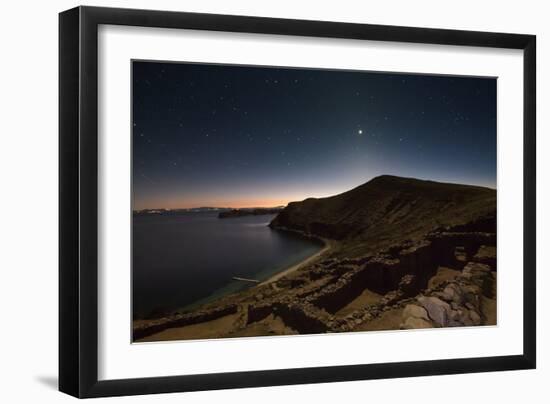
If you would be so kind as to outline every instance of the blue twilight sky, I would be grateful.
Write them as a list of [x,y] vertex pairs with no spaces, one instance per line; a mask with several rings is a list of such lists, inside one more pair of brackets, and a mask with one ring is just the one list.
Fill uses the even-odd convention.
[[382,174],[388,174],[440,181],[496,187],[496,79],[421,75],[375,73],[351,71],[149,62],[133,63],[133,167],[134,209],[155,208],[183,208],[205,206],[232,207],[275,206],[310,197],[329,196],[346,191]]

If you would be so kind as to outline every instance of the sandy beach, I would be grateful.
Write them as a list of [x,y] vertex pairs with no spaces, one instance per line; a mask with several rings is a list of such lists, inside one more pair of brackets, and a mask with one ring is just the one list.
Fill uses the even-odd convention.
[[268,279],[260,283],[258,286],[265,285],[277,281],[287,275],[291,273],[296,271],[301,268],[312,263],[318,259],[332,248],[333,244],[332,240],[317,238],[324,243],[324,247],[319,251],[313,255],[302,261],[274,275]]

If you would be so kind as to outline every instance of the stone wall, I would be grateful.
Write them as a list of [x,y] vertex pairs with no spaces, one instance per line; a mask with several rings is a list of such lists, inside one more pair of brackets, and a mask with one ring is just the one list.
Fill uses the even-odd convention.
[[[490,257],[490,253],[483,255],[479,247],[495,245],[497,236],[493,233],[473,232],[469,233],[444,231],[432,233],[422,240],[414,243],[409,242],[399,248],[395,246],[381,254],[371,258],[360,266],[350,267],[349,262],[331,260],[330,262],[318,264],[311,274],[317,279],[326,274],[336,274],[340,275],[325,288],[307,297],[308,301],[331,313],[335,313],[355,299],[366,289],[384,295],[400,289],[400,283],[405,276],[412,274],[413,278],[408,281],[406,295],[417,293],[427,286],[429,279],[434,276],[438,268],[442,266],[462,270],[467,262],[471,259],[492,264],[496,269],[496,259]],[[338,269],[343,267],[347,269],[340,274]]]
[[180,314],[155,320],[145,323],[143,323],[133,328],[133,339],[138,340],[162,331],[166,329],[185,326],[214,320],[229,315],[237,313],[238,309],[238,305],[229,305],[224,307],[208,310],[203,310],[187,314]]

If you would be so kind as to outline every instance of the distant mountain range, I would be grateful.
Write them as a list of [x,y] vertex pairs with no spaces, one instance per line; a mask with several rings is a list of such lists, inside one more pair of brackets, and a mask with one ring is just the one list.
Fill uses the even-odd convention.
[[230,218],[247,216],[251,216],[272,214],[276,214],[280,212],[284,209],[284,206],[278,206],[280,207],[268,208],[246,208],[226,210],[219,212],[218,217],[222,219],[225,218]]
[[278,207],[260,208],[258,207],[242,208],[237,209],[228,207],[204,207],[188,208],[166,209],[162,208],[156,209],[150,209],[134,210],[133,215],[174,215],[188,213],[215,212],[219,212],[219,218],[234,217],[252,215],[268,214],[279,213],[285,206],[276,206]]
[[231,210],[231,208],[209,207],[197,207],[195,208],[188,208],[168,209],[162,208],[154,209],[150,209],[134,210],[133,213],[135,215],[169,215],[185,213],[194,212],[214,212],[227,210]]

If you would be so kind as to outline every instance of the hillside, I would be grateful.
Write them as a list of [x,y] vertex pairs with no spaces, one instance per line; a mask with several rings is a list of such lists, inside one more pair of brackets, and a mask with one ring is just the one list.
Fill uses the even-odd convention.
[[326,198],[309,198],[301,202],[292,202],[269,224],[273,228],[296,230],[304,233],[341,241],[343,245],[343,251],[352,254],[373,251],[409,239],[415,239],[438,228],[477,222],[480,228],[493,225],[496,212],[496,190],[474,186],[434,182],[386,175],[377,177],[366,183],[342,194]]

